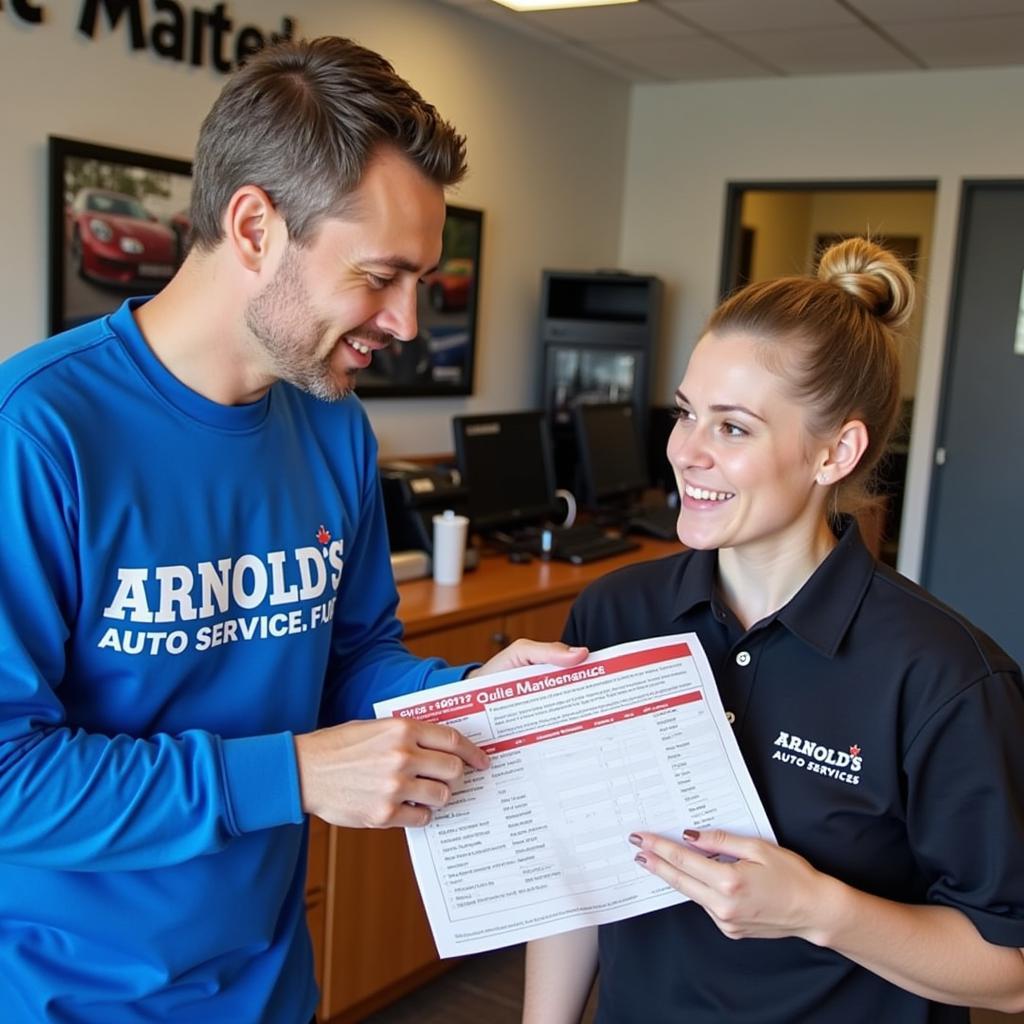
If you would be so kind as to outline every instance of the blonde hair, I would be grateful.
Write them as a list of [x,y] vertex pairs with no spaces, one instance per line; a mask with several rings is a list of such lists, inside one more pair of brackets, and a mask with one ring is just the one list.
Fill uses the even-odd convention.
[[900,396],[899,331],[912,316],[915,286],[911,274],[894,254],[866,238],[851,238],[832,245],[821,255],[816,277],[789,277],[751,284],[726,299],[710,317],[704,333],[739,331],[755,335],[762,343],[759,353],[766,366],[785,380],[793,396],[805,404],[807,428],[817,437],[827,437],[849,420],[861,420],[868,430],[869,444],[856,469],[836,486],[830,496],[830,515],[853,512],[875,503],[867,485],[898,419]]

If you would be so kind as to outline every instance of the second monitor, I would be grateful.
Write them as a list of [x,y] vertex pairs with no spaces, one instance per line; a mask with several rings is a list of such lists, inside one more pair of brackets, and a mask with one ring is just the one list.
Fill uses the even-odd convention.
[[629,531],[643,533],[667,540],[677,538],[678,507],[662,498],[653,505],[641,504],[645,492],[651,485],[642,433],[635,419],[635,409],[631,403],[607,403],[603,404],[579,404],[575,410],[575,423],[580,462],[583,501],[597,512],[624,524]]
[[560,501],[556,498],[550,436],[545,415],[538,411],[452,418],[458,466],[468,490],[468,511],[474,530],[491,536],[517,555],[538,555],[579,564],[632,551],[639,545],[621,536],[607,536],[597,523],[560,528],[549,525],[559,517]]
[[457,461],[464,482],[468,487],[468,510],[474,529],[485,532],[540,524],[558,517],[559,504],[556,498],[551,442],[544,414],[539,411],[453,417],[453,430]]
[[635,409],[631,403],[605,403],[601,404],[579,404],[575,410],[577,439],[581,464],[584,502],[593,506],[626,503],[636,499],[650,485],[641,433],[635,421]]

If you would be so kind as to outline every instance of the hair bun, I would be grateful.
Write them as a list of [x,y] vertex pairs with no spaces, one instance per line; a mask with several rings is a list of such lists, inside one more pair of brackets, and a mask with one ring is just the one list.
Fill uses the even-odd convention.
[[829,247],[821,256],[818,269],[818,279],[836,285],[845,291],[891,328],[898,328],[908,321],[913,310],[915,290],[911,274],[897,256],[868,239],[858,237],[844,240]]

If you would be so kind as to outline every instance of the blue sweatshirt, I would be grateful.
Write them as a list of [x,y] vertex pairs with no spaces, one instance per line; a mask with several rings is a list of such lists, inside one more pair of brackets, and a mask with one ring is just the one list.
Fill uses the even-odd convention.
[[317,1001],[303,901],[307,844],[292,737],[321,725],[371,716],[373,700],[458,678],[464,670],[413,658],[402,646],[376,470],[376,443],[358,400],[324,404],[281,382],[254,404],[226,408],[203,398],[168,374],[134,325],[132,299],[112,315],[26,350],[0,366],[0,1017],[4,1024],[162,1022],[307,1024]]

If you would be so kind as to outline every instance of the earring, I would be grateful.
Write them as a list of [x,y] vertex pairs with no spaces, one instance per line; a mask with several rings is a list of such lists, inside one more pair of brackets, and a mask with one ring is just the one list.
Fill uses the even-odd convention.
[[823,472],[817,476],[817,480],[820,485],[826,485],[828,481],[826,476]]

